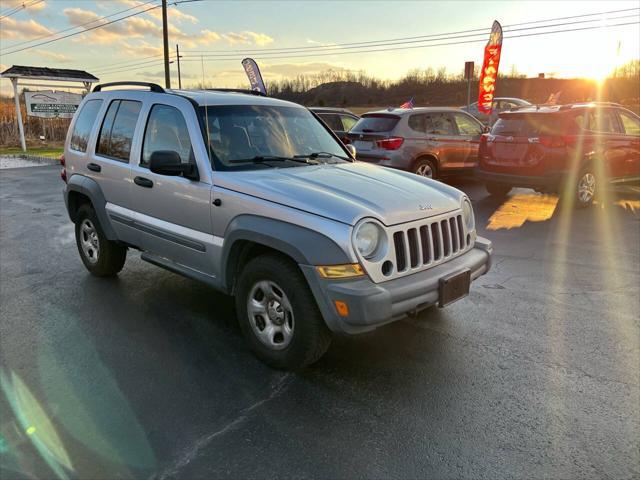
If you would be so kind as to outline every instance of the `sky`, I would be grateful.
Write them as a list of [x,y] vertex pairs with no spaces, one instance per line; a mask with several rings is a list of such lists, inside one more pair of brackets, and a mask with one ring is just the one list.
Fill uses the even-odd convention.
[[[505,31],[500,70],[507,73],[514,68],[521,74],[534,77],[539,73],[568,78],[581,77],[600,78],[618,65],[640,58],[640,4],[636,1],[389,1],[245,1],[192,0],[169,8],[169,42],[174,58],[176,44],[180,45],[182,81],[184,85],[193,85],[204,80],[208,86],[237,87],[247,83],[240,62],[245,55],[257,59],[266,81],[329,70],[362,70],[381,79],[397,79],[411,69],[446,68],[448,73],[461,73],[465,61],[482,62],[483,50],[493,20],[500,20]],[[103,81],[136,80],[163,82],[161,10],[157,8],[91,31],[84,30],[98,24],[153,7],[160,0],[0,0],[0,69],[14,65],[85,69]],[[339,46],[346,43],[395,40],[395,45],[367,49],[395,48],[391,51],[355,52]],[[514,37],[518,35],[596,26],[603,27],[619,23],[634,23],[629,25],[544,35]],[[565,19],[559,18],[625,9],[635,10],[588,17]],[[4,78],[0,83],[1,93],[10,93],[10,82]],[[177,84],[177,64],[170,64],[173,87]],[[36,45],[75,32],[84,33],[42,45]],[[412,37],[441,34],[426,41]],[[522,23],[550,19],[558,20],[515,26]],[[106,20],[100,17],[121,13]],[[534,28],[551,24],[556,27]],[[440,44],[469,41],[473,43]],[[454,33],[478,29],[470,33]]]

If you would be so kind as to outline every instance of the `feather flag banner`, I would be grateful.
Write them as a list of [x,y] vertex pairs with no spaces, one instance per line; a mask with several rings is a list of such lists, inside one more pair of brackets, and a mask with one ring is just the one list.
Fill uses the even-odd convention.
[[243,67],[246,73],[249,80],[250,84],[252,90],[260,92],[264,95],[267,95],[266,87],[259,69],[257,63],[251,58],[245,58],[242,62]]
[[494,21],[491,32],[489,41],[485,47],[483,64],[480,76],[479,85],[478,108],[479,112],[487,114],[491,114],[497,76],[500,59],[503,36],[501,24],[497,21]]
[[401,105],[400,106],[399,108],[402,109],[413,109],[414,107],[413,97]]

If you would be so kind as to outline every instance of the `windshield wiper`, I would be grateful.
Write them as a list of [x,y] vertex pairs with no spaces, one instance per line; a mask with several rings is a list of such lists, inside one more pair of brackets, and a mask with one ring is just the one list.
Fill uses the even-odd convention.
[[294,158],[299,159],[304,159],[333,158],[338,158],[347,161],[351,161],[351,159],[335,154],[327,152],[312,152],[314,153],[298,155],[294,155]]
[[291,161],[301,163],[311,163],[306,159],[295,157],[275,156],[263,155],[259,155],[249,158],[228,160],[230,161],[227,162],[232,164],[239,163],[261,163],[273,161],[280,162]]

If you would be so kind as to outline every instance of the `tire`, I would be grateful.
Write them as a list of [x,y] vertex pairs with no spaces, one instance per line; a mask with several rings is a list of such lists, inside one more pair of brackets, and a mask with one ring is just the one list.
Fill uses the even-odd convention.
[[412,173],[421,176],[428,178],[435,179],[437,178],[437,169],[434,161],[430,159],[423,158],[417,160],[414,164],[412,169]]
[[576,208],[586,208],[592,205],[595,198],[598,192],[598,184],[597,177],[592,167],[586,167],[579,173],[578,178],[574,187],[574,197]]
[[256,257],[247,263],[240,274],[236,286],[236,309],[240,327],[251,349],[258,358],[273,368],[285,370],[298,370],[319,360],[327,350],[331,342],[331,334],[323,319],[305,279],[297,266],[285,257],[273,254],[267,254]]
[[512,189],[512,187],[508,185],[498,183],[490,182],[485,183],[485,187],[490,196],[498,198],[504,198],[509,194]]
[[96,214],[92,207],[88,204],[84,204],[78,209],[75,227],[76,244],[81,258],[88,271],[93,275],[99,277],[105,277],[114,276],[123,269],[125,263],[127,248],[107,239],[100,224]]

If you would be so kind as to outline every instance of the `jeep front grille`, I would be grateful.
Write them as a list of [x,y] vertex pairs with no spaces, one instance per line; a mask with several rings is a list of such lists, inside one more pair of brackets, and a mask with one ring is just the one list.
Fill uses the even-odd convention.
[[475,231],[468,232],[464,223],[461,211],[456,211],[409,223],[388,227],[388,233],[389,245],[388,252],[384,259],[373,262],[364,260],[363,265],[374,282],[380,282],[415,273],[445,262],[462,254],[471,248],[475,239]]
[[470,237],[466,238],[461,215],[457,215],[441,220],[405,230],[396,231],[393,235],[393,240],[395,251],[396,271],[400,273],[410,269],[414,269],[420,266],[427,265],[452,257],[463,251],[470,241]]

